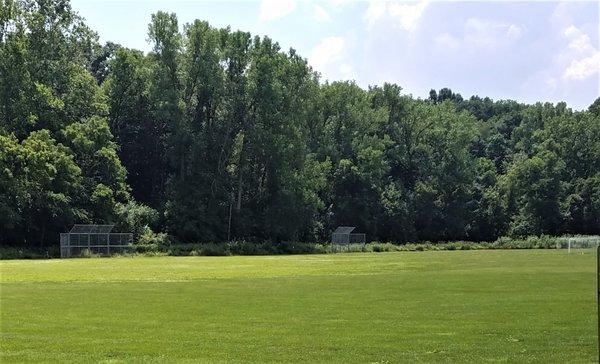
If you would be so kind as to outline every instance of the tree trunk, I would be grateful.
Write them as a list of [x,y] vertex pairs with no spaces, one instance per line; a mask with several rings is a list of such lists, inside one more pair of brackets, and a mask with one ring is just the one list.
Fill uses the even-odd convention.
[[239,167],[238,174],[238,193],[236,205],[236,212],[239,213],[241,209],[242,188],[242,179],[241,162]]

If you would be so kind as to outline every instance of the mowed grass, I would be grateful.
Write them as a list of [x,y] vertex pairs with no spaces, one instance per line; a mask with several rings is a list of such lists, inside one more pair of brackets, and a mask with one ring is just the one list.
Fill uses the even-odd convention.
[[254,257],[171,257],[11,261],[1,261],[1,362],[43,361],[48,362],[325,362],[557,362],[593,362],[597,360],[596,331],[596,257],[593,251],[568,254],[564,251],[549,250],[421,252]]

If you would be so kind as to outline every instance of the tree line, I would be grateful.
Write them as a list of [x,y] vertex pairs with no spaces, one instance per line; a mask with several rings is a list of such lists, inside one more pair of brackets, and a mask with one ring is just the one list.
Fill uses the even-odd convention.
[[152,51],[147,54],[112,43],[100,44],[97,36],[65,0],[5,0],[0,3],[0,243],[29,246],[57,244],[58,234],[74,223],[112,223],[141,235],[160,230],[179,242],[260,241],[323,241],[337,225],[352,225],[371,239],[392,242],[465,240],[488,241],[504,235],[517,236],[545,234],[600,234],[600,98],[585,111],[572,111],[564,102],[527,104],[509,100],[494,101],[476,96],[467,99],[447,88],[431,92],[426,100],[405,94],[399,85],[387,83],[363,89],[352,81],[324,82],[295,50],[284,51],[269,38],[227,28],[217,29],[200,19],[180,27],[175,13],[155,12],[147,29]]

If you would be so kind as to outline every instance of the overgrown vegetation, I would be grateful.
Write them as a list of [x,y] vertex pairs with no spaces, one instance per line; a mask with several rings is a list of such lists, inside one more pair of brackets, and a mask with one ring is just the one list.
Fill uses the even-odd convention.
[[[493,241],[502,236],[600,234],[600,98],[584,111],[572,111],[565,103],[528,105],[509,100],[494,101],[476,96],[466,99],[448,89],[433,91],[426,100],[403,94],[400,85],[386,84],[364,90],[352,82],[320,82],[319,77],[293,49],[285,52],[274,41],[227,28],[219,30],[198,19],[180,29],[176,15],[160,12],[153,15],[147,34],[154,50],[147,54],[111,43],[103,45],[65,0],[0,2],[0,243],[29,248],[56,245],[59,233],[74,223],[116,223],[120,229],[134,232],[144,250],[158,251],[152,247],[170,239],[185,244],[201,242],[197,254],[260,254],[313,249],[338,225],[352,225],[372,239],[400,243],[415,241]],[[249,243],[214,243],[241,240]],[[311,242],[270,244],[264,242]]]
[[338,245],[314,243],[259,243],[242,241],[229,243],[176,244],[159,247],[155,250],[140,249],[138,253],[163,253],[167,255],[184,256],[193,256],[200,255],[207,256],[252,255],[299,254],[321,254],[363,252],[387,252],[410,251],[441,251],[495,249],[552,249],[561,248],[561,239],[549,236],[531,237],[524,239],[501,238],[493,242],[469,242],[463,241],[434,243],[430,242],[399,244],[375,242],[364,244],[356,244]]
[[[274,243],[270,242],[254,242],[242,241],[215,243],[175,243],[171,241],[163,233],[162,237],[154,235],[155,240],[147,240],[142,244],[135,244],[130,252],[111,254],[115,257],[122,256],[128,257],[139,256],[225,256],[248,255],[278,255],[354,253],[361,252],[368,253],[391,252],[446,251],[463,250],[526,249],[566,249],[568,237],[532,236],[521,239],[502,237],[493,242],[470,242],[466,241],[446,242],[427,242],[398,244],[389,242],[372,242],[365,244],[356,244],[336,245],[319,243],[285,242]],[[31,259],[54,258],[60,257],[58,249],[50,249],[4,248],[0,247],[0,259]],[[87,258],[103,256],[85,251],[79,256]],[[146,234],[143,239],[149,239]],[[593,237],[599,241],[600,237]]]

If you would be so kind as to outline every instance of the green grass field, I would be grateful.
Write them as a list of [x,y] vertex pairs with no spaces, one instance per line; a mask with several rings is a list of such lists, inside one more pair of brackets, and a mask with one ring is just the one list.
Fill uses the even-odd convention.
[[1,261],[1,361],[100,362],[173,362],[177,361],[228,362],[478,362],[592,362],[597,361],[595,252],[568,254],[564,251],[548,250],[476,251],[240,257],[171,257],[10,261]]

